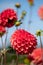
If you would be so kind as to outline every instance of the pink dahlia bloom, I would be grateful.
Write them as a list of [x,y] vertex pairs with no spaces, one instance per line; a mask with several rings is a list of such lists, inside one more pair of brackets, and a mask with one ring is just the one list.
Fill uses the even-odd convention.
[[2,21],[1,14],[0,15],[0,25],[2,25]]
[[39,64],[43,62],[43,49],[39,48],[37,49],[35,49],[30,56],[30,58],[28,56],[29,59],[33,58],[32,60],[35,64]]
[[16,30],[11,37],[10,42],[11,40],[11,45],[13,48],[14,49],[19,53],[17,54],[26,54],[31,53],[36,46],[37,45],[37,41],[35,37],[33,37],[35,36],[30,33],[22,29],[18,29],[20,30]]
[[1,36],[6,32],[5,27],[1,26],[0,27],[0,36]]
[[12,27],[15,23],[17,20],[17,16],[16,11],[15,11],[12,9],[8,9],[4,10],[1,14],[2,20],[3,21],[2,25],[6,27]]
[[0,15],[0,36],[1,36],[6,32],[5,27],[2,26],[2,22],[1,13]]
[[38,10],[38,14],[41,20],[43,20],[43,4]]

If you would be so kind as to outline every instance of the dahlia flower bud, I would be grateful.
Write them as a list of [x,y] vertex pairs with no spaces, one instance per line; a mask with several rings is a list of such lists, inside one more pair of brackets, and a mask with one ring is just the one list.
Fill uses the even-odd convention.
[[15,11],[12,9],[8,9],[4,10],[1,14],[1,17],[3,22],[2,25],[6,27],[12,27],[15,23],[17,20],[17,16],[16,11]]
[[15,6],[15,7],[20,8],[21,7],[20,3],[16,3]]
[[35,50],[37,43],[37,41],[35,37],[33,37],[35,36],[30,33],[22,29],[18,29],[20,30],[16,30],[11,37],[10,42],[11,40],[11,45],[13,48],[14,49],[19,53],[17,54],[28,54],[32,52],[34,48]]
[[15,21],[15,26],[19,26],[23,23],[18,21],[16,23]]
[[36,33],[37,36],[40,36],[41,34],[41,30],[37,30]]
[[1,36],[6,32],[5,27],[1,26],[0,27],[0,36]]
[[29,61],[27,57],[25,60],[24,58],[24,63],[26,64],[30,64],[30,59]]
[[23,11],[22,14],[23,15],[25,16],[26,15],[26,11]]
[[39,64],[43,62],[43,49],[39,48],[37,49],[35,49],[30,56],[30,58],[28,57],[30,59],[31,58],[33,58],[33,60],[32,60],[35,64]]
[[21,17],[20,15],[21,20],[24,19],[25,14],[26,16],[26,11],[22,11]]

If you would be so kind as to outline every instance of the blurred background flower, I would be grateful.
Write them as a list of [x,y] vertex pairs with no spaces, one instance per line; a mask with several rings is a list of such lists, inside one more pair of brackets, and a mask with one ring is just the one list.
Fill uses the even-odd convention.
[[30,59],[33,58],[33,60],[31,61],[35,62],[33,63],[37,65],[41,63],[43,64],[43,48],[41,49],[42,48],[39,48],[35,49],[32,53],[31,55],[30,53],[30,58],[28,57]]
[[41,20],[43,20],[43,5],[41,5],[38,10],[38,14]]
[[28,0],[28,1],[31,7],[34,3],[34,0]]

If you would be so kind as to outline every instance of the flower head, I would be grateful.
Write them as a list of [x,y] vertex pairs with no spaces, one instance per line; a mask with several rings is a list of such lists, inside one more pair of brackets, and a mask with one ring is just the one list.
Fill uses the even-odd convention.
[[41,20],[43,20],[43,4],[38,10],[38,14]]
[[6,32],[5,27],[2,26],[2,22],[1,13],[0,16],[0,37]]
[[[35,62],[33,63],[39,64],[43,62],[43,58],[42,57],[43,53],[43,49],[39,48],[37,49],[35,49],[30,56],[30,57],[34,59],[31,60]],[[29,58],[29,57],[28,56],[28,58]]]
[[14,49],[19,53],[17,54],[27,54],[31,53],[36,46],[37,45],[37,41],[35,37],[33,37],[35,36],[30,33],[22,29],[18,29],[20,30],[16,30],[11,37],[10,42],[11,40],[11,45],[13,48]]
[[6,27],[12,27],[15,23],[17,21],[17,17],[16,12],[12,9],[8,9],[4,10],[1,14],[1,17],[3,22],[2,25]]

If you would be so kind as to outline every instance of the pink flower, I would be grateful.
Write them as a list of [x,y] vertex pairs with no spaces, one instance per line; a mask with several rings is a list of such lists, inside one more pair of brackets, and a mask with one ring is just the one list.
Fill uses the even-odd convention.
[[2,26],[2,22],[1,13],[0,16],[0,36],[2,36],[6,31],[5,32],[5,27]]
[[2,20],[3,21],[2,25],[6,27],[12,27],[15,23],[17,20],[17,16],[16,11],[15,11],[12,9],[8,9],[4,10],[1,14]]
[[41,20],[43,20],[43,4],[38,10],[38,14]]
[[0,27],[0,36],[1,36],[6,32],[5,27],[1,26]]
[[[43,56],[43,49],[39,48],[37,49],[35,49],[30,56],[30,57],[34,59],[31,61],[34,61],[34,63],[39,64],[43,62],[42,59],[43,59],[42,54]],[[28,56],[28,58],[29,58],[29,57]]]
[[2,21],[1,14],[0,15],[0,25],[2,25]]
[[13,48],[14,49],[19,53],[17,54],[26,54],[31,53],[36,46],[37,45],[37,41],[35,37],[33,37],[35,36],[30,33],[22,29],[18,29],[20,30],[16,30],[11,37],[10,42],[11,40],[11,45]]

